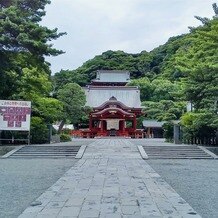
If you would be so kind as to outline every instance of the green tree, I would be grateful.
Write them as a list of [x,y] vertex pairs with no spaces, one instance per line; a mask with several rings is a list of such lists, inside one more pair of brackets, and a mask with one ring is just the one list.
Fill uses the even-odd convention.
[[153,93],[153,88],[149,79],[145,77],[143,77],[143,78],[131,80],[132,81],[127,84],[129,86],[135,86],[139,87],[140,91],[140,96],[142,101],[150,100],[151,97]]
[[61,102],[56,99],[49,97],[50,93],[52,90],[52,84],[48,75],[41,69],[35,68],[31,69],[25,68],[24,67],[22,75],[19,79],[18,81],[19,85],[18,93],[11,96],[15,99],[20,99],[30,101],[32,102],[32,116],[35,116],[43,118],[43,120],[47,123],[51,123],[57,121],[61,118],[61,114],[63,111],[63,106],[62,102]]
[[0,2],[0,81],[0,98],[4,99],[27,100],[32,102],[32,119],[31,126],[32,142],[37,143],[45,143],[48,137],[46,124],[59,120],[62,114],[63,104],[56,99],[50,97],[50,93],[52,90],[52,86],[50,78],[50,74],[49,63],[45,62],[45,56],[55,56],[63,53],[63,51],[55,49],[50,41],[57,39],[65,33],[58,33],[57,29],[50,29],[41,25],[40,23],[45,13],[45,6],[51,2],[48,0],[12,0],[4,1],[4,0]]
[[184,83],[184,94],[186,95],[186,99],[190,101],[195,105],[195,109],[198,110],[205,108],[209,109],[213,107],[214,103],[217,99],[218,93],[218,61],[218,39],[217,35],[218,27],[217,4],[213,4],[215,15],[212,19],[207,18],[203,18],[196,16],[196,18],[202,22],[202,25],[195,28],[191,27],[190,30],[190,34],[188,34],[184,37],[182,45],[178,48],[175,54],[168,61],[168,70],[172,66],[178,70],[183,76],[182,82]]
[[48,141],[48,129],[44,121],[41,117],[32,117],[31,120],[31,143],[34,144],[40,144],[47,143]]
[[63,128],[65,122],[68,120],[72,123],[74,124],[78,123],[83,116],[84,115],[84,111],[83,109],[86,102],[85,92],[84,91],[78,84],[74,83],[70,83],[63,86],[61,90],[60,88],[57,94],[57,97],[62,103],[63,101],[64,109],[63,119],[60,126],[59,131]]
[[150,119],[156,119],[160,121],[166,121],[175,120],[179,119],[186,109],[186,102],[174,102],[170,100],[161,100],[157,102],[147,101],[142,102],[142,105],[145,107],[144,110],[147,115],[147,118]]
[[54,56],[64,53],[62,51],[55,49],[51,43],[51,41],[56,39],[65,33],[58,33],[56,28],[52,30],[39,24],[45,14],[45,5],[51,2],[47,0],[12,0],[9,5],[6,1],[2,2],[0,9],[0,60],[1,58],[0,67],[0,85],[5,88],[0,89],[0,98],[10,98],[14,94],[18,92],[19,85],[18,81],[22,75],[24,67],[30,69],[36,67],[44,70],[48,74],[50,74],[49,65],[43,57],[53,55]]
[[215,137],[217,129],[218,129],[218,118],[217,114],[212,113],[207,111],[202,111],[198,113],[196,113],[190,112],[183,115],[181,119],[181,123],[183,128],[183,135],[185,140],[189,140],[190,141],[195,137],[196,137],[202,140],[202,143],[206,137],[207,138]]
[[84,86],[87,85],[89,80],[88,79],[87,75],[83,74],[83,73],[76,70],[60,70],[62,71],[58,72],[52,77],[53,85],[55,88],[55,93],[61,88],[65,85],[69,83],[76,83],[80,85],[80,86]]

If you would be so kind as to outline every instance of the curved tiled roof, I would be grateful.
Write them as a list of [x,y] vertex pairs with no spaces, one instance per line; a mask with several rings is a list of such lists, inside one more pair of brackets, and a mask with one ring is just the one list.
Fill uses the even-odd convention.
[[130,78],[130,74],[129,71],[113,70],[100,70],[98,71],[97,72],[96,79],[92,80],[92,82],[102,82],[119,83],[125,83],[129,82]]
[[108,86],[89,86],[84,88],[86,96],[86,106],[94,107],[98,107],[100,106],[107,101],[113,96],[119,101],[123,103],[125,105],[132,108],[141,108],[140,94],[140,90],[136,87],[118,86],[112,86],[114,87]]
[[134,116],[134,114],[132,113],[127,112],[119,108],[106,108],[102,110],[97,112],[93,113],[93,115],[98,115],[103,114],[109,112],[110,114],[110,111],[115,111],[128,116]]

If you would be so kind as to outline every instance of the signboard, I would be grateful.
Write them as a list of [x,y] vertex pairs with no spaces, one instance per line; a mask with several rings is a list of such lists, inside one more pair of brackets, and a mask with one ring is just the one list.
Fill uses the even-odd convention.
[[30,124],[31,106],[31,102],[27,101],[22,101],[4,100],[0,100],[0,130],[5,130],[24,131],[30,131]]
[[119,121],[121,120],[117,119],[107,119],[107,130],[113,129],[118,130],[119,130]]

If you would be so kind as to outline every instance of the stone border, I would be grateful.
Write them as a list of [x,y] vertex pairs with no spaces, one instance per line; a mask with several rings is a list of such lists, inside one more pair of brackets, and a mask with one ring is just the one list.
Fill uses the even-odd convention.
[[142,158],[143,159],[149,159],[148,156],[145,151],[143,147],[144,146],[139,145],[141,146],[136,146],[138,147],[138,151],[139,151]]
[[206,148],[202,146],[196,146],[199,148],[209,155],[213,157],[214,159],[218,159],[218,156],[212,152],[210,151]]
[[10,157],[10,156],[22,148],[26,146],[24,144],[23,146],[19,146],[11,151],[7,153],[1,157],[0,158],[2,158],[2,159]]
[[86,145],[82,145],[77,153],[75,157],[75,159],[81,159],[82,158],[87,146]]

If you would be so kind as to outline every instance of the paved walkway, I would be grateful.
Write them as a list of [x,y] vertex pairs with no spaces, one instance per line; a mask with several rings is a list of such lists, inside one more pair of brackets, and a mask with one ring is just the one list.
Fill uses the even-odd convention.
[[120,217],[132,217],[136,218],[145,217],[200,217],[192,208],[188,203],[187,203],[141,158],[136,146],[126,139],[99,139],[88,146],[82,159],[80,160],[62,177],[25,210],[18,218],[29,218],[37,217],[52,218],[56,217],[60,218],[67,217],[109,217],[113,218]]

